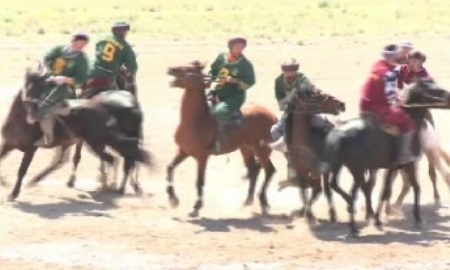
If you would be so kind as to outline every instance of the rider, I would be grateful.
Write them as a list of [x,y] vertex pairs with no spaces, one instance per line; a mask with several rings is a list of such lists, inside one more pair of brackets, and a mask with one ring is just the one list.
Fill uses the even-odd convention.
[[419,51],[412,51],[408,56],[408,64],[400,67],[399,73],[398,88],[403,90],[404,84],[409,84],[416,78],[425,78],[430,76],[427,71],[423,65],[426,60],[426,55]]
[[384,47],[382,54],[382,60],[380,60],[373,65],[370,75],[362,89],[362,97],[360,101],[360,108],[362,112],[370,112],[377,116],[380,120],[383,123],[395,126],[400,130],[401,134],[399,142],[399,149],[396,164],[401,165],[414,161],[415,159],[410,149],[410,147],[415,127],[415,123],[408,114],[398,107],[399,103],[397,96],[397,86],[398,74],[395,70],[401,50],[398,45],[391,44]]
[[112,89],[118,89],[116,82],[117,77],[120,71],[120,69],[124,64],[135,80],[135,77],[138,67],[135,54],[132,48],[126,40],[126,37],[130,29],[130,25],[125,22],[116,22],[111,29],[112,33],[102,38],[96,43],[95,52],[95,58],[93,66],[89,74],[89,79],[85,89],[99,89],[103,88]]
[[77,33],[72,36],[71,45],[59,45],[50,50],[44,57],[44,62],[49,69],[50,76],[48,80],[49,82],[45,95],[43,104],[39,109],[37,113],[37,118],[40,124],[41,129],[44,136],[34,143],[37,146],[47,146],[53,144],[54,115],[53,112],[54,105],[66,99],[71,99],[76,98],[75,89],[79,87],[86,82],[89,66],[89,62],[88,58],[84,52],[84,50],[89,41],[89,36],[84,33]]
[[[426,62],[426,55],[419,51],[411,51],[408,57],[408,65],[402,65],[398,72],[399,72],[398,87],[399,89],[403,89],[405,85],[412,83],[414,79],[419,78],[431,78],[423,64]],[[434,128],[434,120],[430,111],[431,110],[427,110],[425,118]]]
[[252,63],[242,54],[247,45],[247,39],[241,36],[236,36],[228,40],[228,44],[229,52],[220,53],[211,66],[210,75],[218,80],[214,92],[218,99],[218,103],[212,108],[212,113],[218,124],[218,133],[214,144],[212,148],[212,153],[220,153],[222,145],[226,136],[227,127],[231,122],[233,115],[239,112],[241,107],[246,99],[246,91],[255,84],[255,75]]
[[408,64],[408,57],[410,53],[414,48],[413,44],[410,42],[400,42],[398,45],[400,50],[398,60],[398,64]]
[[[279,121],[271,128],[271,133],[274,140],[279,140],[284,134],[286,111],[286,106],[291,95],[297,89],[301,91],[309,92],[313,93],[317,89],[304,74],[298,71],[300,66],[300,64],[294,59],[289,60],[281,65],[282,73],[275,80],[275,96],[279,105],[279,109],[285,112]],[[330,127],[330,123],[324,116],[316,114],[312,116],[311,123],[312,127],[320,128],[326,131]]]

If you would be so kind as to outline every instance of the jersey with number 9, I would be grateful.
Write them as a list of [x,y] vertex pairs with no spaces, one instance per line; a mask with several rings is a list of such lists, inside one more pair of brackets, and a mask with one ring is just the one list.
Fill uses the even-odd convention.
[[136,59],[134,52],[131,47],[127,42],[127,41],[120,37],[112,35],[108,35],[100,40],[96,43],[95,54],[95,59],[94,64],[90,73],[90,78],[99,77],[110,77],[111,79],[115,79],[119,73],[121,65],[125,65],[129,71],[135,74],[137,70],[137,66]]

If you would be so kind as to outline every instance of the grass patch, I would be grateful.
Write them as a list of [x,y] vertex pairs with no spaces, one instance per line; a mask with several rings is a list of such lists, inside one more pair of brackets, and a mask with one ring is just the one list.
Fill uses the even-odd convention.
[[123,20],[131,22],[133,31],[136,35],[152,38],[203,39],[207,38],[211,39],[222,38],[234,33],[241,33],[253,38],[272,40],[289,40],[294,42],[317,37],[352,35],[406,34],[427,33],[447,33],[450,29],[450,6],[446,1],[432,0],[411,0],[407,2],[386,0],[369,0],[365,1],[355,0],[304,0],[300,1],[282,0],[231,0],[223,1],[201,0],[135,0],[131,1],[113,0],[79,0],[75,1],[33,0],[2,0],[0,4],[0,36],[27,36],[61,34],[71,33],[77,30],[85,30],[95,34],[107,31],[114,21]]

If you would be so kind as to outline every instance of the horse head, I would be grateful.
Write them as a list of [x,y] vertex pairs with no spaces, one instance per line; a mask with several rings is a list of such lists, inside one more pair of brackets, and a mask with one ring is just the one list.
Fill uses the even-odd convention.
[[439,85],[431,78],[416,78],[404,91],[404,103],[402,106],[405,108],[450,108],[450,92],[444,89]]
[[312,91],[305,92],[307,91],[296,90],[290,97],[288,101],[288,109],[297,113],[308,114],[318,114],[322,113],[327,114],[337,115],[340,113],[345,111],[345,103],[339,100],[335,97],[325,93],[317,88]]
[[205,82],[205,76],[202,71],[206,66],[198,61],[193,61],[190,65],[184,66],[170,67],[168,70],[168,74],[176,78],[171,82],[171,86],[186,89],[196,88],[200,88],[204,90],[206,85]]
[[27,121],[30,125],[36,122],[36,115],[39,107],[42,102],[42,98],[47,88],[47,71],[44,65],[40,61],[37,67],[27,67],[25,75],[25,81],[24,85],[21,90],[21,98],[25,108],[27,115]]

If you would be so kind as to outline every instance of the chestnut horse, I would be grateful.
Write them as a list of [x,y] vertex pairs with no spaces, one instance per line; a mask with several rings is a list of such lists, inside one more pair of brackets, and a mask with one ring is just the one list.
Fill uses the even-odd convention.
[[[184,89],[181,106],[181,120],[175,135],[175,140],[178,146],[178,152],[167,168],[167,191],[170,204],[174,207],[178,206],[179,201],[174,188],[174,169],[189,156],[197,160],[197,179],[196,184],[198,196],[190,216],[195,217],[199,215],[199,211],[203,206],[203,189],[207,162],[210,155],[209,147],[214,141],[217,130],[217,122],[210,113],[205,93],[206,87],[205,76],[202,72],[204,65],[194,61],[191,65],[168,68],[168,74],[175,77],[172,86]],[[277,120],[274,114],[264,107],[257,105],[243,107],[243,122],[241,126],[229,132],[228,140],[223,144],[221,155],[240,149],[247,167],[250,172],[248,194],[244,205],[249,205],[253,203],[256,183],[259,169],[256,158],[265,171],[265,179],[259,194],[260,205],[263,214],[267,214],[269,207],[266,192],[272,177],[275,173],[275,169],[270,159],[271,149],[268,144],[271,140],[270,128]]]

